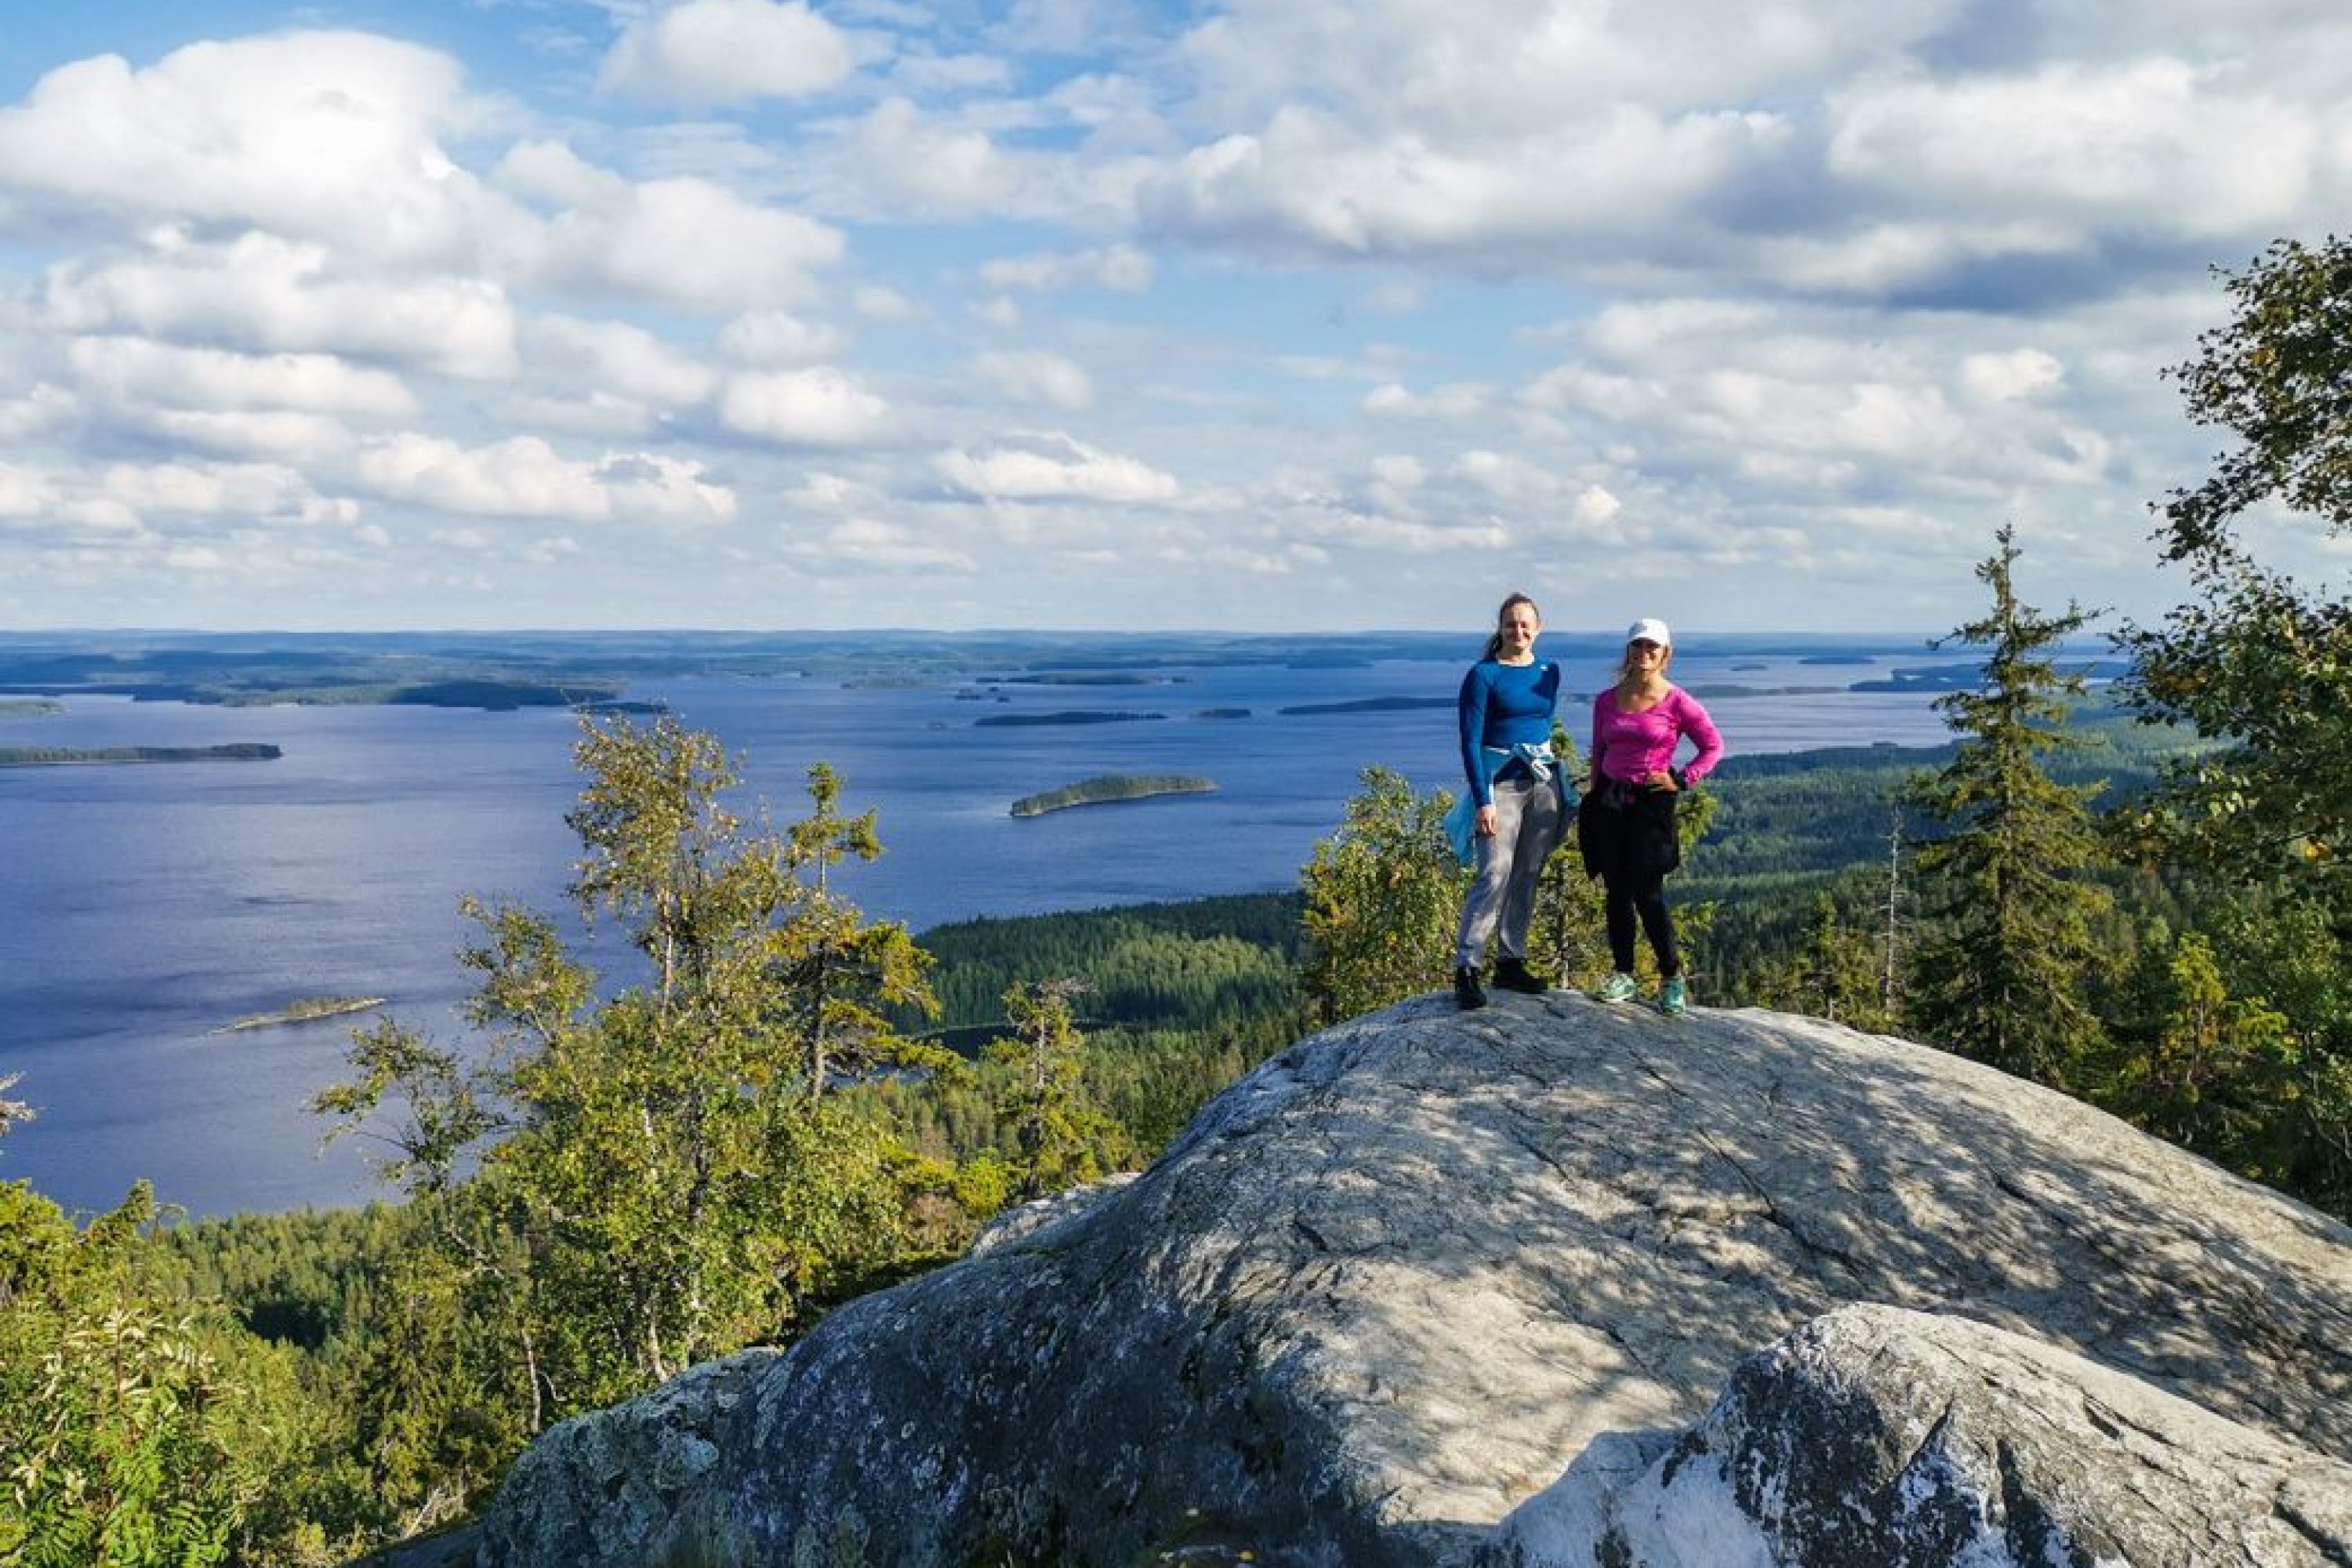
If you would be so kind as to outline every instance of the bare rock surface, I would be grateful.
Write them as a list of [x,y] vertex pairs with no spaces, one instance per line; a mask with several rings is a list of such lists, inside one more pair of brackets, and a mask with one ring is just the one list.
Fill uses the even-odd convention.
[[1558,1484],[1512,1512],[1477,1557],[1482,1568],[2022,1568],[2112,1563],[2141,1568],[2320,1568],[2352,1563],[2352,1467],[2245,1426],[2072,1353],[1966,1319],[1857,1305],[1827,1314],[1741,1364],[1709,1415],[1680,1436],[1633,1433],[1595,1444]]
[[1756,1352],[1848,1303],[1966,1317],[2140,1381],[2321,1462],[2352,1460],[2352,1230],[2056,1095],[1942,1053],[1791,1016],[1700,1009],[1678,1021],[1555,993],[1465,1014],[1425,997],[1305,1039],[1226,1091],[1140,1179],[1006,1229],[966,1261],[843,1308],[788,1353],[749,1352],[640,1401],[556,1428],[520,1464],[483,1526],[481,1568],[632,1568],[653,1563],[959,1565],[982,1561],[1152,1563],[1206,1542],[1252,1549],[1261,1563],[1466,1564],[1506,1514],[1580,1462],[1590,1496],[1637,1486]]

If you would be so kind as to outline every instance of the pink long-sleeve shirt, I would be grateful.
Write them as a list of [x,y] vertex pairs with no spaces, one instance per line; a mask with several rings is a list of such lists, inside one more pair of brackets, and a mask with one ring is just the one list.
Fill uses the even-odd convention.
[[1660,701],[1640,714],[1620,710],[1612,687],[1602,691],[1595,700],[1591,761],[1596,775],[1633,784],[1671,767],[1679,740],[1688,735],[1698,750],[1682,771],[1685,783],[1696,783],[1717,765],[1725,752],[1718,731],[1700,702],[1678,687],[1671,688]]

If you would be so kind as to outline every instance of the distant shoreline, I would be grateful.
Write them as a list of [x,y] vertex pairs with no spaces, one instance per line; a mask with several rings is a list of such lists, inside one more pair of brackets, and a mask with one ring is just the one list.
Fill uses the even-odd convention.
[[0,747],[0,768],[21,767],[276,761],[282,757],[282,749],[271,743],[241,742],[206,747],[115,747],[99,748]]

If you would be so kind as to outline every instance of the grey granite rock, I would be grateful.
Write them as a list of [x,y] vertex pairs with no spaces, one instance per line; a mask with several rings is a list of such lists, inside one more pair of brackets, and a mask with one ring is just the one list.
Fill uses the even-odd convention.
[[[1222,1095],[1151,1171],[1126,1185],[1012,1227],[967,1261],[849,1305],[782,1357],[740,1357],[685,1427],[664,1394],[556,1429],[516,1473],[483,1525],[482,1568],[634,1568],[654,1563],[962,1564],[982,1561],[1149,1563],[1189,1542],[1291,1564],[1454,1564],[1573,1460],[1630,1479],[1710,1406],[1746,1356],[1843,1304],[1874,1302],[1967,1316],[2076,1353],[2327,1458],[2352,1458],[2352,1231],[2058,1096],[1939,1052],[1790,1016],[1700,1009],[1677,1021],[1554,993],[1465,1014],[1426,997],[1303,1040]],[[614,1481],[615,1456],[663,1452],[689,1426],[713,1458],[692,1476]]]
[[1970,1320],[1865,1305],[1830,1312],[1742,1364],[1709,1415],[1679,1437],[1634,1433],[1595,1444],[1560,1482],[1511,1513],[1479,1555],[1481,1568],[2318,1568],[2352,1563],[2352,1467],[2240,1425],[2095,1363]]

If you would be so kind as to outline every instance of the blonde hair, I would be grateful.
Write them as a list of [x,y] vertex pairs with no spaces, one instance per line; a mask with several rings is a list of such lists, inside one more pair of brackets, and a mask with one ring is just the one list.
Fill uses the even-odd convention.
[[[1635,673],[1631,651],[1633,644],[1628,641],[1616,673],[1616,684],[1622,686],[1633,679]],[[1674,656],[1672,644],[1663,644],[1663,657],[1657,668],[1662,677],[1671,666]]]

